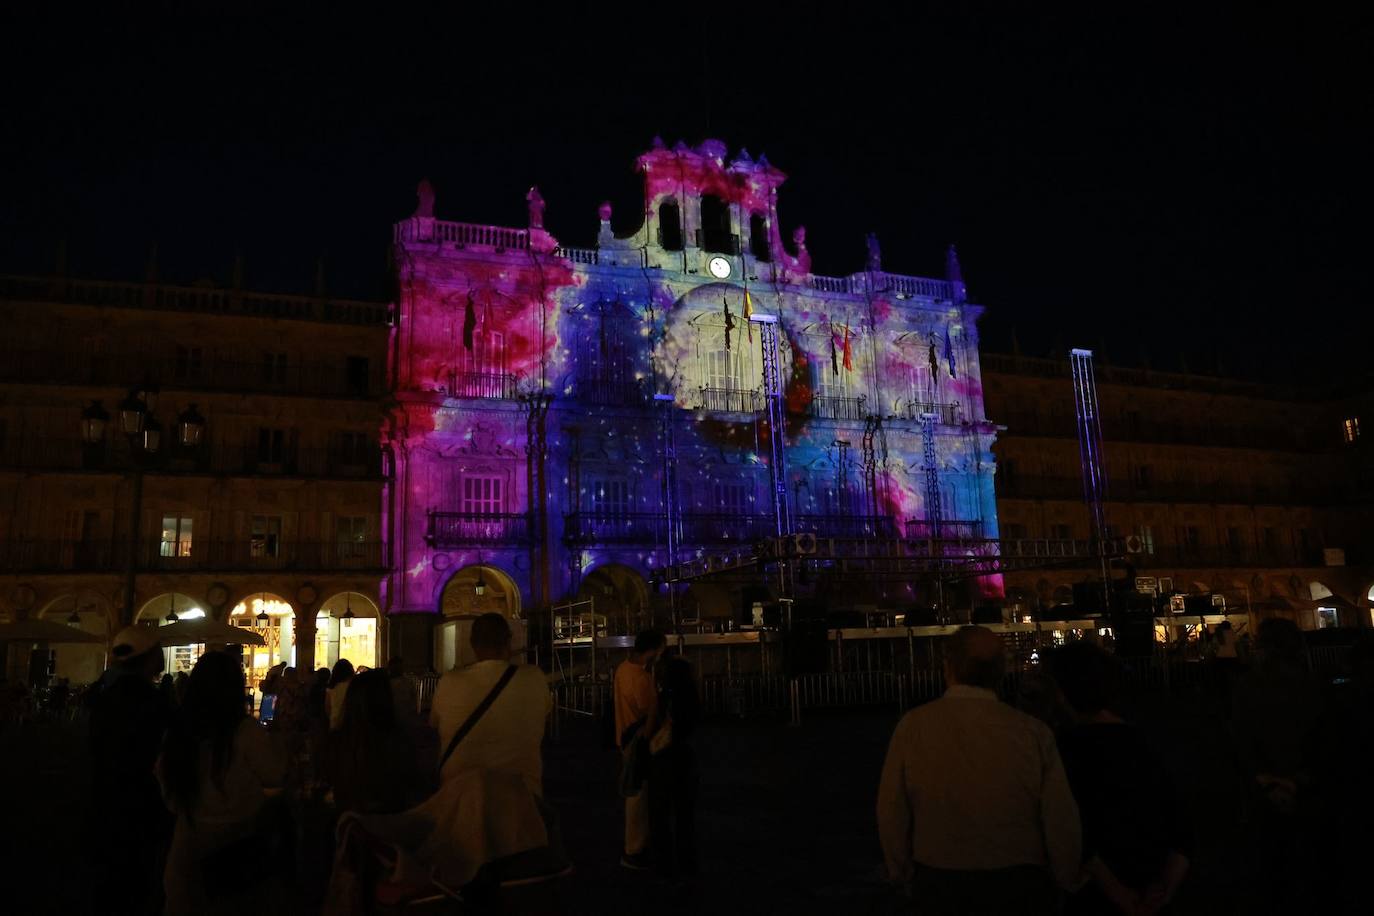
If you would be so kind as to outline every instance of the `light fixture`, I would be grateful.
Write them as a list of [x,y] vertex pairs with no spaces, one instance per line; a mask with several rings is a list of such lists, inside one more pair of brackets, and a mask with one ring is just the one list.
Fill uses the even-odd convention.
[[478,568],[477,579],[474,588],[474,592],[477,597],[482,597],[485,593],[486,589],[486,585],[482,575],[481,567]]
[[169,612],[166,616],[166,621],[168,624],[177,622],[179,618],[175,611],[175,597],[173,594],[169,599]]
[[146,405],[137,395],[136,391],[131,391],[127,397],[119,403],[119,416],[121,431],[128,436],[138,436],[142,432],[144,419],[147,413]]
[[265,626],[270,622],[270,618],[266,610],[265,593],[260,594],[260,611],[255,618],[259,625]]
[[153,414],[156,410],[160,393],[160,388],[156,385],[146,385],[139,391],[139,396],[148,412]]
[[81,623],[80,615],[75,606],[66,621],[67,624],[75,627],[79,627]]
[[88,444],[95,444],[103,441],[105,430],[110,417],[99,400],[93,400],[81,413],[81,432],[83,441]]
[[346,609],[341,618],[342,624],[345,628],[350,628],[355,615],[351,610],[351,593],[346,593]]
[[191,403],[189,407],[178,415],[177,422],[177,429],[180,446],[187,448],[192,448],[199,445],[205,428],[205,418],[198,412],[196,403]]

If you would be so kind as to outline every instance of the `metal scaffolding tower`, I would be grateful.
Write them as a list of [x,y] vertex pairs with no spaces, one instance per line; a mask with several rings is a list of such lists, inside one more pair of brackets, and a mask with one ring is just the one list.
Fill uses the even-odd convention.
[[939,472],[935,441],[935,428],[939,415],[933,412],[925,412],[920,415],[922,436],[924,484],[927,520],[930,524],[932,537],[940,538],[943,519],[943,513],[939,482]]
[[773,506],[776,524],[776,534],[780,537],[792,532],[787,492],[784,427],[785,421],[783,405],[776,316],[755,314],[748,319],[759,327],[762,358],[762,376],[770,455],[769,468],[773,494]]
[[1106,546],[1110,533],[1107,525],[1105,504],[1107,496],[1107,486],[1098,398],[1096,390],[1093,351],[1085,349],[1074,349],[1070,352],[1085,503],[1088,507],[1093,528],[1092,537],[1101,560],[1105,608],[1110,609],[1111,600],[1108,565],[1108,553]]

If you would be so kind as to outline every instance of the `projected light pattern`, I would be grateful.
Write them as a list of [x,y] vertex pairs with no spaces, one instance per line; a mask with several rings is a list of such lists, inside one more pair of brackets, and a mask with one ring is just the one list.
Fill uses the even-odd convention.
[[[773,530],[760,332],[751,316],[777,316],[788,504],[794,530],[839,536],[927,537],[921,434],[922,415],[935,414],[941,518],[967,532],[996,537],[991,424],[984,420],[976,326],[982,308],[968,303],[953,252],[946,281],[884,273],[876,239],[870,236],[866,270],[843,278],[813,275],[802,227],[784,245],[777,217],[777,192],[786,177],[763,157],[726,159],[725,144],[710,140],[693,149],[656,143],[638,162],[646,188],[643,223],[633,235],[616,239],[604,204],[595,249],[565,248],[543,228],[544,202],[531,188],[529,228],[513,229],[438,221],[426,185],[417,214],[395,226],[399,299],[392,353],[398,395],[385,432],[397,470],[388,503],[397,571],[388,584],[393,609],[431,612],[440,606],[445,585],[462,569],[482,565],[510,575],[523,603],[556,601],[592,587],[613,591],[607,602],[646,600],[627,580],[646,580],[668,562],[669,522],[679,526],[679,560],[751,542]],[[666,438],[671,433],[676,456],[676,510],[670,519],[664,492]],[[540,391],[549,395],[541,476],[535,410]],[[870,416],[880,417],[882,433],[866,462],[859,444]],[[977,586],[983,597],[1001,595],[1000,577],[988,577]],[[892,604],[911,601],[910,589],[892,587]]]

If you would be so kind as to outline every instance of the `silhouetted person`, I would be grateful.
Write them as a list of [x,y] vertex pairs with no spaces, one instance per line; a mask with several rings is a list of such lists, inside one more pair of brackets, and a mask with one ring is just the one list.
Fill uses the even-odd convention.
[[693,877],[697,872],[695,825],[695,804],[699,778],[697,760],[691,741],[700,717],[700,700],[690,664],[679,655],[661,658],[654,669],[658,686],[660,728],[651,741],[649,788],[651,851],[658,869],[668,877]]
[[1005,653],[1000,637],[985,628],[965,626],[944,642],[944,672],[948,688],[942,698],[906,713],[895,730],[883,769],[877,805],[879,832],[889,877],[896,883],[914,879],[912,886],[919,914],[1052,913],[1057,903],[1056,883],[1065,889],[1077,886],[1081,872],[1079,815],[1051,732],[1043,723],[999,701],[996,691],[1005,676]]
[[1248,836],[1254,848],[1250,860],[1256,870],[1254,883],[1262,904],[1283,912],[1301,904],[1294,891],[1307,876],[1299,875],[1295,866],[1300,844],[1299,827],[1310,775],[1310,744],[1320,712],[1320,695],[1307,670],[1301,631],[1291,620],[1270,617],[1260,625],[1256,646],[1258,656],[1248,673],[1236,680],[1232,701],[1233,723],[1238,760],[1250,794]]
[[410,678],[406,676],[404,661],[400,656],[393,656],[387,663],[386,669],[389,679],[389,685],[392,692],[398,723],[407,730],[412,730],[419,724],[418,701],[414,685]]
[[93,784],[92,807],[96,819],[97,897],[102,910],[120,913],[158,913],[161,906],[160,865],[171,822],[162,804],[154,769],[170,712],[165,698],[154,683],[164,665],[156,627],[132,626],[120,631],[111,647],[112,664],[90,693],[89,735]]
[[241,664],[231,656],[215,651],[204,653],[192,670],[185,703],[174,717],[157,769],[164,799],[177,821],[164,875],[167,916],[221,912],[231,913],[280,911],[280,900],[272,900],[272,888],[262,871],[280,865],[292,850],[273,845],[274,833],[268,825],[265,789],[281,785],[285,772],[285,757],[268,732],[246,714],[242,701],[245,685]]
[[1060,733],[1059,749],[1081,815],[1085,869],[1092,881],[1070,897],[1067,912],[1075,915],[1151,911],[1170,903],[1188,869],[1192,838],[1177,792],[1162,763],[1141,734],[1119,716],[1120,663],[1098,647],[1081,641],[1051,653],[1046,663],[1077,722]]
[[[655,630],[645,630],[638,634],[630,657],[616,668],[613,680],[613,698],[617,747],[625,751],[633,741],[653,734],[657,727],[658,694],[652,671],[654,663],[663,652],[666,642],[663,634]],[[646,784],[637,794],[625,798],[625,837],[621,865],[633,869],[649,868],[650,820],[649,790]]]
[[339,659],[333,667],[326,693],[327,697],[328,721],[330,730],[338,730],[342,725],[344,706],[349,683],[355,674],[354,667],[348,659]]
[[343,723],[340,729],[331,733],[326,768],[328,782],[333,786],[336,810],[364,813],[389,813],[403,810],[425,798],[432,789],[432,779],[420,772],[410,733],[397,720],[390,678],[385,670],[372,670],[358,675],[352,680],[346,697]]

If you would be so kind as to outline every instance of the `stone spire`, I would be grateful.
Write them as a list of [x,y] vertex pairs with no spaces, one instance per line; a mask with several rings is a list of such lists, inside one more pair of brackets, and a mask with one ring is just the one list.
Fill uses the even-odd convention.
[[946,269],[946,279],[951,286],[952,298],[957,302],[962,302],[966,300],[967,294],[955,245],[951,244],[947,248]]

